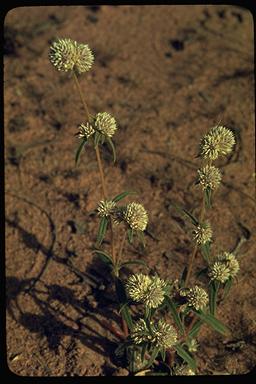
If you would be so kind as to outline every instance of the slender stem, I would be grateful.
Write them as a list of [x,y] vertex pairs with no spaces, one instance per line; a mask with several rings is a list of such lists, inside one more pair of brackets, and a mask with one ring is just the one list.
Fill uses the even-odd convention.
[[124,231],[123,234],[121,241],[119,250],[116,262],[119,263],[121,259],[123,252],[125,242],[126,236],[126,231]]
[[88,122],[90,121],[90,116],[87,104],[83,96],[79,81],[77,76],[74,70],[73,72],[73,76],[76,86],[78,90],[79,95],[81,100],[86,113]]
[[194,248],[190,258],[187,272],[184,284],[185,288],[188,284],[188,283],[191,273],[193,265],[193,264],[195,257],[196,254],[198,249],[198,245],[196,244]]
[[[187,287],[190,278],[193,266],[193,265],[198,248],[198,244],[196,243],[192,253],[189,262],[188,269],[185,280],[184,284],[186,288],[186,285]],[[200,224],[203,220],[205,213],[205,198],[203,194],[203,198],[200,212],[199,219]]]
[[103,196],[105,200],[107,199],[107,195],[106,188],[105,180],[103,170],[101,158],[98,146],[96,146],[95,149],[96,155],[98,166],[99,171],[101,180],[102,188],[103,192]]

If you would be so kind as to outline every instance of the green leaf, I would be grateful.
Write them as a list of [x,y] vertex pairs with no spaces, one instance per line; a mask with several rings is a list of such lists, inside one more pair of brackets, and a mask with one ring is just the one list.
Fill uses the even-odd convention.
[[129,243],[131,244],[133,240],[133,229],[132,228],[128,228],[127,232],[128,238]]
[[107,141],[109,145],[112,150],[113,154],[113,161],[115,164],[116,158],[116,153],[114,144],[111,138],[109,137],[107,137]]
[[148,344],[149,343],[144,343],[142,344],[141,355],[141,361],[143,362],[145,358],[145,354],[147,350]]
[[202,312],[196,312],[200,319],[201,319],[215,330],[220,333],[224,335],[226,335],[230,333],[230,332],[229,328],[211,314],[206,314]]
[[210,250],[210,246],[211,242],[207,241],[209,242],[207,242],[204,244],[202,244],[200,248],[201,248],[201,251],[205,261],[209,264]]
[[87,138],[83,138],[77,150],[75,157],[75,165],[77,165],[81,154],[81,152],[83,148],[87,141]]
[[126,197],[127,195],[136,194],[136,192],[130,191],[124,191],[126,192],[122,192],[122,193],[115,196],[112,200],[112,201],[117,202]]
[[201,327],[204,323],[202,320],[200,320],[196,322],[190,331],[188,335],[190,337],[188,338],[192,338],[196,337]]
[[133,323],[132,318],[130,314],[129,308],[128,306],[124,306],[121,310],[120,312],[121,312],[123,318],[126,322],[130,331],[131,330],[133,329]]
[[174,321],[176,325],[181,333],[182,334],[184,334],[184,328],[179,315],[177,311],[176,306],[173,302],[169,297],[165,295],[165,299],[168,307],[172,315]]
[[183,215],[184,215],[184,212],[186,216],[188,216],[194,225],[197,226],[199,225],[199,222],[191,213],[184,209],[179,207],[179,206],[173,203],[174,204],[172,204],[177,211]]
[[182,209],[185,214],[189,217],[194,225],[197,226],[199,225],[199,222],[191,213],[184,209]]
[[101,245],[102,242],[104,238],[107,228],[108,223],[108,219],[105,217],[103,217],[100,222],[97,238],[97,244],[100,245]]
[[147,363],[146,367],[150,367],[154,362],[154,361],[156,358],[159,352],[159,348],[155,348],[153,351],[149,360]]
[[207,187],[205,191],[205,202],[206,208],[211,208],[211,199],[212,191],[210,187]]
[[215,316],[216,310],[217,298],[219,286],[219,282],[211,282],[209,288],[209,303],[210,313],[214,316]]
[[101,138],[101,133],[97,131],[96,130],[94,137],[94,146],[97,147]]
[[132,261],[128,261],[121,264],[120,269],[125,266],[135,264],[143,265],[144,266],[147,268],[149,268],[146,263],[142,260],[130,260]]
[[93,250],[93,253],[96,253],[101,260],[105,263],[109,265],[113,265],[113,262],[111,257],[107,252],[100,250],[97,249]]
[[233,281],[233,279],[231,278],[225,282],[223,294],[223,301],[226,298],[231,288]]
[[122,281],[120,278],[115,278],[115,287],[119,303],[123,305],[124,304],[127,302],[127,297],[123,282]]
[[208,269],[208,267],[201,269],[198,273],[197,271],[196,277],[197,275],[197,278],[206,273],[207,273]]
[[160,352],[161,356],[161,357],[163,361],[164,362],[166,358],[166,352],[164,348],[161,348]]
[[196,370],[196,363],[192,356],[179,344],[177,344],[174,346],[176,350],[178,355],[188,364],[190,368],[194,371]]
[[136,233],[138,237],[140,242],[142,243],[143,247],[144,248],[145,248],[145,244],[144,235],[143,231],[141,231],[137,230]]
[[184,267],[180,280],[180,286],[182,289],[185,285],[185,282],[187,274],[187,267]]

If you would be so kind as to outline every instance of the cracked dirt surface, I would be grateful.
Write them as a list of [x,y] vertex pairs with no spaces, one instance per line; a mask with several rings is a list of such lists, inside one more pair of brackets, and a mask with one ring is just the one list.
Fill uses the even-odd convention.
[[[255,290],[255,202],[254,100],[253,53],[253,20],[249,10],[231,6],[74,6],[49,7],[18,7],[8,13],[5,20],[4,59],[6,242],[7,334],[8,367],[16,374],[24,376],[100,376],[119,374],[114,354],[117,339],[104,325],[104,318],[118,324],[119,318],[109,287],[110,281],[102,265],[93,258],[92,252],[95,242],[98,222],[93,211],[101,196],[94,152],[91,148],[82,154],[80,166],[75,169],[74,156],[77,145],[77,126],[83,119],[83,109],[70,77],[54,70],[48,62],[49,43],[56,37],[67,37],[89,44],[95,55],[95,63],[91,72],[81,78],[81,84],[91,112],[107,111],[117,118],[119,129],[115,137],[118,161],[116,166],[112,166],[111,153],[106,150],[103,156],[108,191],[114,196],[124,190],[136,190],[149,213],[150,221],[146,238],[146,249],[127,247],[126,258],[143,258],[164,278],[177,279],[180,275],[192,249],[187,223],[179,217],[172,204],[177,203],[189,210],[197,210],[200,203],[200,193],[193,183],[199,163],[196,157],[199,140],[208,129],[220,121],[235,132],[237,142],[234,153],[218,163],[223,173],[223,184],[216,195],[214,209],[208,214],[214,230],[214,251],[234,249],[240,241],[238,256],[241,268],[238,281],[232,288],[229,298],[218,308],[218,317],[232,329],[232,335],[224,339],[205,327],[199,337],[198,374],[212,374],[218,372],[233,374],[250,372],[256,362]],[[202,267],[202,261],[197,257],[195,272]]]

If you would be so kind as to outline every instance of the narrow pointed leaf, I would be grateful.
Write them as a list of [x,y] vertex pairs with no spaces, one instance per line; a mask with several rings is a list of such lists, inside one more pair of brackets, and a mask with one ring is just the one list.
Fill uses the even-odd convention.
[[136,231],[137,237],[138,235],[139,240],[143,246],[144,249],[145,247],[145,242],[144,235],[143,231]]
[[201,247],[201,250],[202,254],[206,262],[209,263],[210,253],[210,242],[206,242],[205,244],[201,245],[200,249]]
[[212,192],[211,188],[207,187],[205,191],[205,202],[206,208],[211,208],[211,197],[212,193],[210,192]]
[[164,348],[163,347],[160,351],[161,357],[164,363],[166,357],[166,353]]
[[197,336],[200,329],[204,322],[202,320],[198,320],[194,325],[188,335],[191,338],[193,338]]
[[145,354],[147,350],[148,345],[149,344],[145,343],[142,345],[141,354],[141,361],[143,362],[145,358]]
[[184,287],[187,274],[187,267],[184,267],[184,269],[181,276],[180,283],[181,288],[182,288]]
[[207,314],[200,312],[202,313],[197,313],[197,314],[199,317],[201,319],[215,330],[220,333],[224,335],[226,335],[230,333],[230,332],[229,328],[211,314]]
[[233,280],[231,277],[229,280],[228,279],[224,286],[223,297],[223,301],[226,298],[231,288]]
[[127,232],[128,238],[129,243],[131,244],[133,240],[133,229],[132,228],[128,228]]
[[170,311],[172,315],[174,321],[176,325],[181,333],[182,334],[184,334],[184,328],[179,315],[177,311],[176,307],[172,300],[167,296],[165,296],[165,298],[168,308]]
[[92,252],[95,253],[96,253],[102,261],[106,263],[106,264],[113,265],[113,262],[111,257],[107,252],[100,250],[96,249]]
[[107,137],[107,141],[109,145],[112,150],[113,154],[113,161],[115,164],[116,158],[116,153],[114,144],[111,138],[109,137]]
[[97,244],[100,245],[101,245],[102,242],[104,238],[107,228],[108,223],[108,219],[105,217],[103,217],[100,222],[97,238]]
[[192,356],[185,350],[184,349],[180,344],[177,344],[174,346],[176,350],[178,355],[188,364],[190,368],[194,371],[196,370],[196,363]]
[[191,219],[192,223],[196,226],[198,226],[199,222],[191,213],[184,209],[182,209],[185,214]]
[[120,312],[121,312],[122,316],[126,322],[129,329],[130,330],[132,330],[133,326],[133,322],[132,319],[128,306],[126,306],[122,308]]
[[121,264],[120,269],[125,266],[134,264],[146,266],[144,267],[149,268],[146,263],[142,260],[130,260],[132,261],[128,261]]
[[184,215],[185,212],[185,215],[189,217],[193,224],[197,226],[199,223],[199,222],[191,213],[175,204],[172,204],[177,211],[183,215]]
[[147,363],[146,367],[143,368],[150,367],[154,362],[154,361],[156,358],[159,352],[159,348],[155,348],[153,351],[149,360]]
[[211,282],[210,286],[209,287],[209,303],[210,313],[214,316],[215,316],[216,310],[217,298],[219,286],[219,282],[213,283],[215,282]]
[[97,147],[99,143],[101,137],[101,133],[97,131],[96,130],[94,137],[94,146]]
[[126,197],[127,195],[136,194],[136,192],[130,191],[124,191],[126,192],[122,192],[122,193],[115,196],[112,200],[112,201],[117,202]]
[[83,148],[87,141],[87,138],[83,138],[77,150],[75,157],[75,165],[77,165],[81,154],[81,152]]

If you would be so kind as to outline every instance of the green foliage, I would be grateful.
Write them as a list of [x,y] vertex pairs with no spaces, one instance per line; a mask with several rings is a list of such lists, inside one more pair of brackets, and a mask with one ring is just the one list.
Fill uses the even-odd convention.
[[188,364],[190,368],[194,371],[196,370],[196,363],[194,359],[180,344],[176,344],[175,347],[177,354]]
[[212,281],[209,286],[209,304],[210,312],[214,317],[216,312],[217,299],[219,287],[220,283],[218,282]]
[[221,321],[216,318],[211,314],[207,314],[202,312],[197,312],[197,316],[206,323],[213,329],[222,334],[222,335],[226,335],[230,333],[230,331],[228,327],[224,325]]
[[97,240],[97,244],[100,246],[105,236],[108,224],[108,219],[106,217],[102,217],[100,223],[98,231]]
[[81,143],[80,143],[78,148],[76,152],[75,159],[75,165],[77,165],[79,161],[81,153],[81,152],[83,148],[87,142],[87,138],[83,138],[81,141]]
[[205,261],[206,261],[208,265],[209,264],[210,258],[210,249],[211,241],[210,243],[209,241],[204,244],[202,244],[200,248],[201,248],[201,251]]
[[122,192],[122,193],[115,196],[112,200],[112,201],[117,202],[121,200],[127,196],[132,194],[136,194],[136,192],[130,191],[126,191]]
[[168,310],[170,311],[174,321],[181,334],[184,334],[184,327],[181,321],[179,313],[177,311],[177,307],[173,302],[168,296],[165,296],[165,300]]
[[115,164],[116,160],[116,152],[114,144],[111,138],[109,137],[107,137],[107,143],[109,144],[111,151],[112,149],[113,157],[113,161]]

